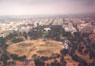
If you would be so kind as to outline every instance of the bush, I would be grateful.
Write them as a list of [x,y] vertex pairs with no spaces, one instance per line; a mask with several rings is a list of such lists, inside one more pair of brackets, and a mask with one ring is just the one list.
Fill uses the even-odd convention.
[[13,58],[11,59],[23,61],[26,59],[26,56],[23,56],[19,57],[19,56],[15,54],[14,54],[9,55]]
[[20,42],[23,41],[23,38],[15,38],[11,41],[14,43]]
[[48,60],[48,57],[46,57],[42,56],[41,58],[40,56],[40,60],[44,61]]

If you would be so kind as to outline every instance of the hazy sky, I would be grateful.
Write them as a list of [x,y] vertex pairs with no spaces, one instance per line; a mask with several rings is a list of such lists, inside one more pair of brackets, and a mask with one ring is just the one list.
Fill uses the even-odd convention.
[[95,0],[0,0],[0,15],[61,15],[76,14],[80,14],[84,13],[82,14],[89,13],[95,13]]

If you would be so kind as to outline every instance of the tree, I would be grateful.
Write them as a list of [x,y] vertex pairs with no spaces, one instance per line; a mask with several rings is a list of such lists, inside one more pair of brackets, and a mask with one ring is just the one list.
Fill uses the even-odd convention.
[[48,57],[46,57],[42,56],[41,58],[40,56],[40,60],[44,61],[48,60]]
[[72,48],[69,55],[72,56],[75,54],[75,48]]
[[62,66],[66,66],[66,62],[67,63],[64,58],[65,57],[61,57],[60,61],[62,64]]
[[60,51],[61,54],[65,56],[67,53],[68,55],[68,49],[64,49]]
[[14,33],[11,33],[5,37],[6,41],[16,37],[17,35],[18,37],[18,33],[16,32],[12,32]]
[[25,38],[26,40],[27,38],[27,33],[25,32],[24,31],[23,35]]
[[37,58],[34,60],[35,66],[45,66],[45,63],[39,60],[41,59]]
[[14,38],[12,41],[12,42],[17,43],[23,41],[23,38]]
[[80,56],[75,55],[71,57],[73,58],[72,59],[77,62],[87,63],[86,62],[86,61],[79,57]]
[[56,59],[55,61],[51,63],[51,66],[61,66],[61,65]]
[[72,37],[71,32],[65,32],[64,31],[63,36],[68,37]]
[[62,34],[62,30],[63,32],[62,26],[53,25],[55,26],[51,26],[51,30],[49,32],[47,37],[51,39],[58,40],[59,41]]
[[89,51],[90,50],[85,50],[84,52],[86,55]]
[[78,38],[80,36],[80,32],[74,32],[74,36]]
[[32,31],[28,32],[28,36],[29,34],[31,41],[33,39],[37,39],[42,37],[43,32],[39,30],[34,31],[36,30],[34,28]]
[[5,45],[6,41],[5,43],[5,38],[1,37],[0,38],[0,43],[1,45]]
[[89,56],[90,59],[93,59],[95,56],[94,52],[92,51],[90,51]]

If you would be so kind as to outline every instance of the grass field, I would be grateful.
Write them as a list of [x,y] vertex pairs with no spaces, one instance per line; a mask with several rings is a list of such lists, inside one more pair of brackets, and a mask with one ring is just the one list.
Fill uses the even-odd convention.
[[41,40],[28,40],[13,44],[9,45],[7,49],[8,53],[12,54],[16,54],[20,56],[26,55],[28,59],[32,57],[33,54],[37,54],[39,56],[47,56],[45,57],[49,56],[47,57],[53,56],[51,55],[55,53],[59,54],[61,49],[62,49],[63,44],[60,43],[60,42],[53,40],[44,40],[46,41],[39,39]]

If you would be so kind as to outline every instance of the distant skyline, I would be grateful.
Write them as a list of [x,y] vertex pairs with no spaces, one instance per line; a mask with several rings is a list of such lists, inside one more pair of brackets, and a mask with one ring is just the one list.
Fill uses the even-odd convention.
[[66,15],[81,14],[95,14],[95,0],[0,0],[0,16],[3,15]]

